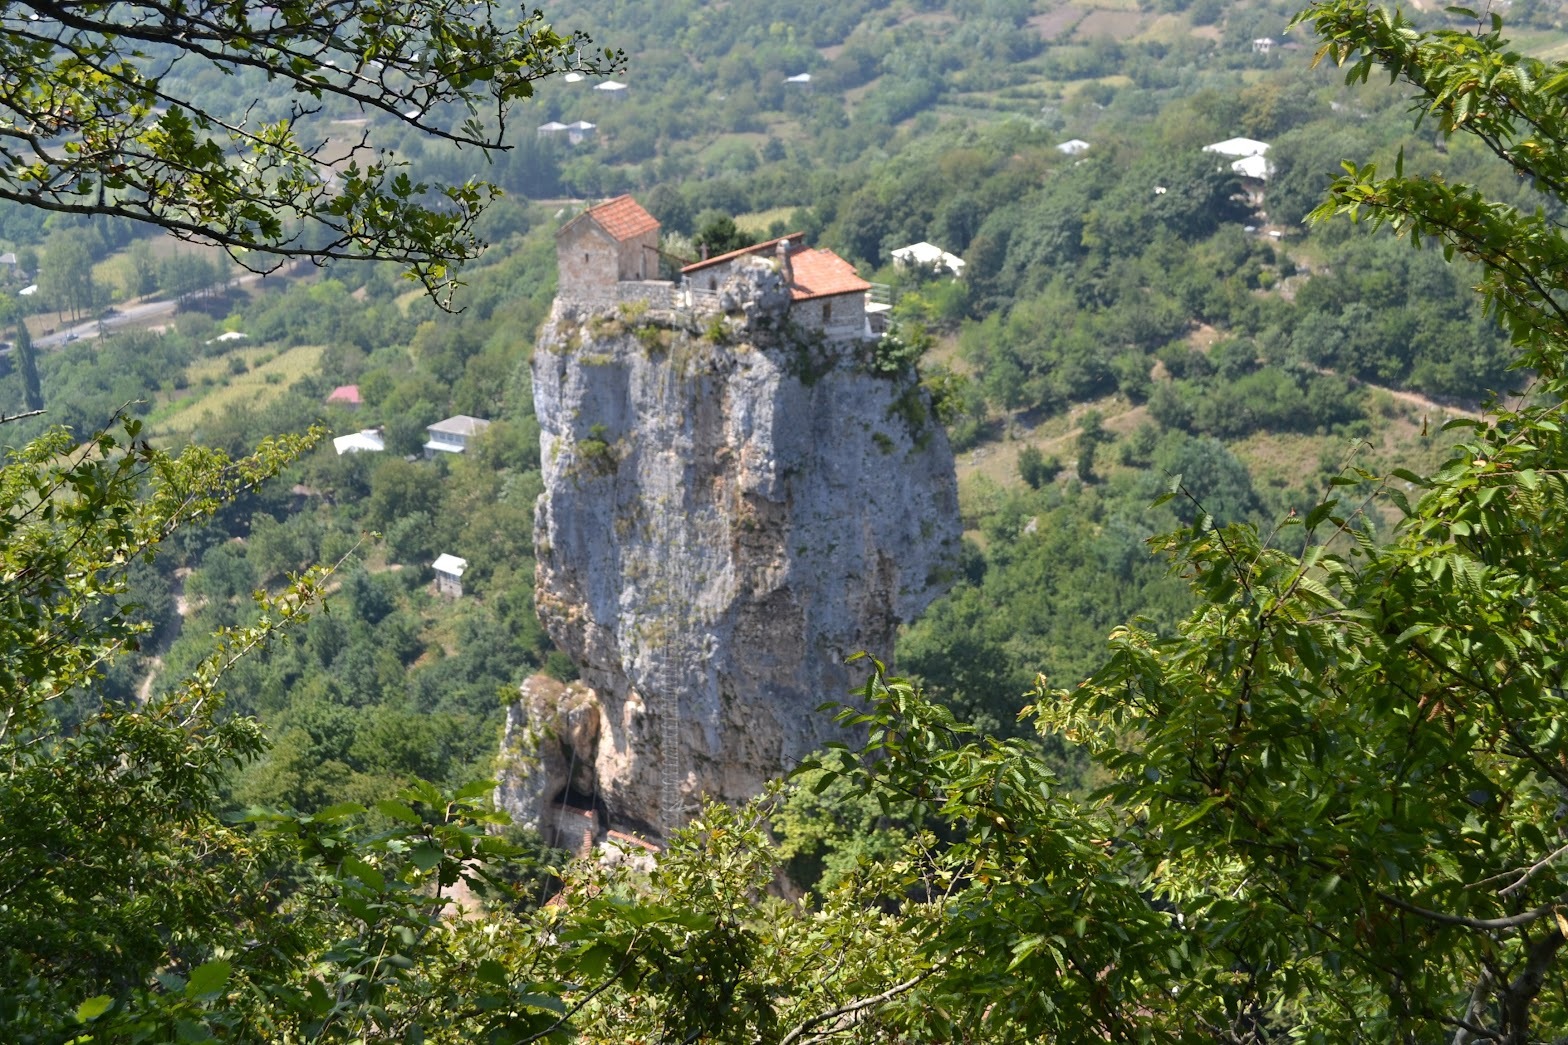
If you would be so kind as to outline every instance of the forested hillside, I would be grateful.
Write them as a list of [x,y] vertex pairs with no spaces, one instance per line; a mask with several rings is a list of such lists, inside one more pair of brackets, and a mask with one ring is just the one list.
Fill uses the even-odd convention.
[[[662,221],[671,254],[689,256],[734,220],[736,241],[800,230],[894,287],[896,319],[932,384],[961,409],[952,421],[971,543],[964,579],[901,642],[897,659],[969,719],[1007,733],[1035,673],[1076,679],[1100,660],[1107,630],[1137,614],[1172,624],[1189,602],[1144,543],[1183,517],[1149,505],[1169,474],[1182,474],[1207,509],[1223,519],[1271,520],[1305,505],[1344,464],[1418,465],[1443,451],[1427,436],[1445,415],[1512,386],[1509,344],[1440,255],[1302,220],[1343,158],[1391,156],[1532,204],[1526,186],[1494,169],[1478,144],[1411,139],[1402,96],[1389,89],[1346,90],[1330,72],[1310,69],[1311,50],[1285,8],[1051,9],[1004,5],[831,5],[793,10],[787,23],[747,7],[583,5],[556,16],[629,48],[622,93],[594,92],[594,79],[548,83],[511,132],[514,148],[481,173],[513,191],[484,221],[496,248],[466,275],[453,317],[406,293],[390,268],[341,268],[239,284],[220,256],[148,243],[128,225],[5,209],[13,244],[38,271],[39,294],[13,299],[36,333],[137,293],[175,298],[181,311],[158,329],[74,342],[38,353],[47,420],[88,432],[123,404],[162,436],[231,448],[323,418],[337,433],[384,425],[387,454],[337,457],[325,446],[290,481],[228,509],[221,522],[140,573],[161,626],[148,657],[120,661],[103,692],[120,700],[176,678],[212,627],[242,619],[250,591],[355,548],[340,604],[285,651],[237,670],[233,706],[267,720],[279,744],[235,781],[237,798],[314,807],[410,773],[458,782],[485,772],[504,695],[551,657],[531,610],[531,507],[539,482],[526,367],[533,333],[553,292],[550,234],[563,208],[528,197],[634,191]],[[474,454],[445,467],[397,459],[420,449],[426,425],[456,413],[498,420]],[[1269,141],[1273,170],[1259,202],[1202,146],[1241,134]],[[470,599],[451,607],[424,594],[430,560],[444,551],[468,557]],[[967,260],[964,276],[892,266],[890,249],[926,239]],[[419,175],[455,177],[459,154],[414,137],[398,140]],[[530,133],[534,118],[598,122],[580,144]],[[360,410],[324,406],[329,391],[357,383]],[[24,403],[20,366],[0,380],[6,403]],[[335,135],[359,131],[330,105],[318,119]],[[1281,45],[1259,55],[1250,41],[1267,32]],[[1070,137],[1091,143],[1077,156],[1056,148]],[[1398,398],[1366,385],[1438,398]]]
[[[1520,63],[1473,15],[1420,11],[1374,40],[1351,13],[1318,27],[1350,43],[1315,67],[1318,40],[1288,4],[1158,1],[1098,7],[1009,0],[870,0],[796,6],[581,0],[549,14],[627,53],[624,69],[542,79],[489,160],[335,96],[301,122],[326,145],[316,182],[333,182],[333,155],[357,139],[399,151],[414,179],[488,178],[507,192],[476,223],[491,250],[462,269],[449,312],[391,261],[290,266],[254,279],[202,244],[171,244],[128,221],[0,203],[8,350],[0,359],[0,415],[45,410],[3,427],[15,463],[43,467],[122,413],[135,420],[125,444],[242,456],[273,433],[378,431],[384,450],[337,454],[329,438],[263,456],[270,483],[237,483],[125,572],[128,588],[104,596],[152,629],[83,668],[41,717],[59,737],[89,736],[103,713],[187,699],[220,634],[245,635],[261,597],[270,627],[314,563],[334,566],[323,610],[222,672],[223,703],[198,704],[224,734],[186,784],[202,810],[291,809],[273,825],[304,857],[224,833],[224,867],[290,883],[290,897],[345,894],[356,945],[437,963],[474,1012],[522,1012],[496,1041],[554,1037],[575,1017],[597,1039],[827,1041],[890,1001],[887,1027],[922,1040],[968,1040],[973,1028],[1048,1040],[1180,1040],[1199,1019],[1209,1040],[1262,1041],[1309,1029],[1324,997],[1339,1021],[1323,1040],[1354,1040],[1356,1014],[1376,1008],[1390,1035],[1503,1027],[1473,1040],[1534,1041],[1507,1007],[1560,997],[1517,985],[1568,938],[1551,867],[1562,841],[1537,813],[1561,799],[1561,729],[1526,706],[1558,690],[1554,583],[1535,584],[1559,541],[1530,521],[1560,513],[1553,412],[1561,386],[1554,289],[1506,282],[1552,270],[1565,196],[1556,166],[1516,156],[1496,109],[1454,112],[1434,79],[1347,84],[1337,58],[1393,64],[1419,30],[1493,41],[1472,60]],[[665,266],[798,230],[890,289],[893,366],[917,365],[957,451],[965,547],[957,583],[879,657],[911,683],[874,678],[861,696],[877,738],[862,761],[825,755],[800,788],[738,813],[705,813],[649,883],[620,867],[571,878],[580,907],[530,914],[560,882],[536,866],[495,880],[498,934],[465,924],[442,938],[439,899],[477,860],[485,791],[458,790],[492,775],[505,708],[530,674],[573,675],[533,610],[533,506],[543,486],[528,364],[554,292],[554,231],[586,201],[632,192],[662,223]],[[391,983],[352,1018],[415,1042],[439,988],[343,950],[338,989],[349,1013],[361,962]],[[1346,220],[1306,221],[1348,159],[1424,186],[1472,185],[1492,207],[1361,179],[1340,190],[1343,211],[1396,217],[1403,239]],[[209,1038],[229,1040],[263,995],[183,980],[135,990],[183,998]],[[265,77],[189,78],[176,67],[165,86],[237,116]],[[1562,11],[1516,2],[1509,31],[1521,51],[1556,58]],[[494,422],[459,455],[420,455],[430,425],[457,414]],[[1268,143],[1266,177],[1245,176],[1207,146],[1239,137]],[[963,259],[962,272],[893,263],[891,251],[925,240]],[[436,591],[430,563],[443,552],[467,559],[461,599]],[[1509,253],[1513,207],[1548,244],[1524,263]],[[0,1009],[39,1030],[83,997]],[[313,971],[285,999],[305,1026],[327,981]],[[1380,775],[1395,775],[1420,824],[1381,811]],[[1413,934],[1452,961],[1380,964]],[[108,998],[124,986],[73,964],[67,989]],[[126,488],[212,476],[159,461]],[[1557,73],[1527,125],[1561,130]],[[1520,900],[1473,899],[1486,873],[1512,874]],[[244,937],[227,938],[195,958],[242,970]],[[1062,984],[1061,995],[1018,984],[1017,967]],[[996,909],[1023,911],[992,954]],[[840,957],[821,987],[801,988],[825,953]],[[28,455],[18,448],[58,424],[71,430]],[[1413,90],[1440,114],[1412,129]],[[402,927],[381,939],[369,895]],[[1075,895],[1064,899],[1036,876],[1047,865]],[[1420,773],[1469,806],[1439,806]],[[807,906],[759,898],[772,882]],[[1450,1019],[1449,993],[1482,1000]],[[1110,781],[1110,804],[1075,802]],[[346,839],[365,808],[369,842]],[[1514,542],[1495,556],[1477,532]]]

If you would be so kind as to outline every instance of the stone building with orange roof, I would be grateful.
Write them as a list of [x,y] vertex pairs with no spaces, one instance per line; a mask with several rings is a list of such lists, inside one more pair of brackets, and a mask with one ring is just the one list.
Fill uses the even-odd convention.
[[860,277],[851,264],[828,249],[806,247],[803,233],[792,233],[683,266],[680,284],[659,279],[659,222],[627,194],[589,208],[563,225],[557,233],[560,301],[570,307],[598,308],[640,300],[656,308],[703,313],[749,311],[744,301],[759,288],[749,283],[761,270],[781,306],[787,293],[789,319],[797,327],[835,341],[875,338],[881,333],[886,305],[871,302],[873,285]]
[[873,285],[860,277],[849,262],[825,248],[804,248],[781,256],[783,273],[791,294],[790,317],[803,329],[821,332],[828,340],[842,340],[873,336],[868,319],[868,295]]
[[566,223],[557,233],[559,292],[564,298],[585,304],[613,303],[621,299],[619,284],[657,279],[660,223],[629,195],[623,195],[590,208]]
[[804,330],[821,332],[829,341],[872,337],[875,333],[868,319],[869,295],[873,285],[860,277],[850,263],[826,248],[810,248],[804,245],[804,234],[796,232],[682,267],[682,275],[688,286],[713,291],[755,259],[771,260],[789,291],[791,321]]

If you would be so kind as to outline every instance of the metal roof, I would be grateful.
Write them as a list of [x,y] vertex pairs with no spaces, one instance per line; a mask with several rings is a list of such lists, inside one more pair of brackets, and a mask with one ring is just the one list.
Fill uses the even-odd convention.
[[1270,147],[1268,143],[1243,137],[1237,137],[1202,147],[1203,151],[1216,153],[1235,158],[1239,158],[1251,156],[1260,156],[1268,151]]
[[482,432],[490,426],[492,422],[488,420],[467,415],[456,415],[428,426],[426,431],[465,436],[471,436]]
[[374,429],[366,429],[358,432],[333,438],[335,452],[340,456],[346,453],[365,452],[380,452],[385,450],[384,439],[381,433]]
[[432,564],[432,568],[437,572],[461,576],[468,566],[468,562],[464,559],[447,553],[441,553]]

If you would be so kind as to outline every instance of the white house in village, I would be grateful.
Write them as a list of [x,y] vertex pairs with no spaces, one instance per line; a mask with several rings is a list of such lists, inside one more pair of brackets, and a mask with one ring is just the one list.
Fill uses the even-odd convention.
[[1233,158],[1241,158],[1264,155],[1269,149],[1270,144],[1245,137],[1234,137],[1223,141],[1204,146],[1202,151],[1214,153]]
[[1257,155],[1242,158],[1231,162],[1231,170],[1245,179],[1266,182],[1272,171],[1272,165],[1263,155]]
[[1237,137],[1205,146],[1202,150],[1230,159],[1229,168],[1242,178],[1247,202],[1255,208],[1263,206],[1265,185],[1273,172],[1273,166],[1266,157],[1270,144],[1245,137]]
[[1204,151],[1232,159],[1231,169],[1242,176],[1265,180],[1271,168],[1264,157],[1271,147],[1268,143],[1244,137],[1236,137],[1202,147]]
[[429,439],[423,446],[426,459],[433,458],[439,453],[459,454],[466,450],[471,440],[486,430],[491,424],[490,420],[464,415],[456,415],[426,427]]
[[357,432],[333,438],[333,444],[337,455],[341,456],[347,453],[370,452],[381,452],[385,450],[384,437],[379,429],[365,429]]
[[929,266],[939,271],[945,270],[956,276],[961,276],[966,263],[963,259],[928,242],[921,242],[895,249],[890,252],[897,268],[906,268],[912,265]]
[[621,196],[593,207],[567,222],[557,233],[559,297],[573,304],[600,307],[637,299],[679,309],[718,310],[720,290],[738,268],[762,260],[775,266],[790,289],[790,316],[802,329],[819,331],[833,340],[872,338],[881,333],[888,304],[872,300],[876,288],[857,274],[852,265],[829,250],[805,246],[802,232],[776,238],[682,267],[680,284],[658,279],[659,223],[630,196]]
[[537,137],[553,138],[565,136],[570,144],[577,145],[597,132],[596,125],[587,121],[579,120],[569,124],[552,121],[539,125],[536,132]]
[[443,553],[431,564],[435,577],[435,586],[438,593],[454,597],[463,596],[462,577],[468,566],[468,562],[464,559],[447,553]]
[[1078,156],[1087,152],[1091,147],[1090,143],[1080,139],[1071,139],[1055,145],[1056,150],[1066,155],[1073,156]]

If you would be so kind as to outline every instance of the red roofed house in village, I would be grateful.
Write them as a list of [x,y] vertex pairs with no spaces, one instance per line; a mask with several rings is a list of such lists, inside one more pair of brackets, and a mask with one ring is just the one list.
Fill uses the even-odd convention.
[[629,195],[624,195],[593,207],[569,221],[557,233],[559,284],[563,294],[583,303],[607,303],[619,300],[617,283],[657,279],[660,223]]
[[336,387],[327,398],[326,403],[347,406],[351,408],[358,408],[361,404],[361,396],[357,385],[345,385]]

